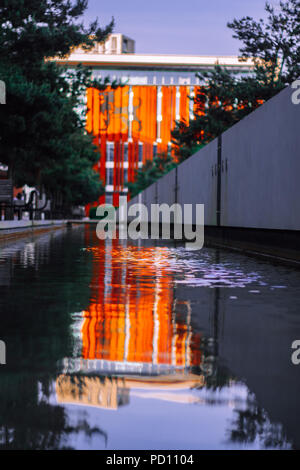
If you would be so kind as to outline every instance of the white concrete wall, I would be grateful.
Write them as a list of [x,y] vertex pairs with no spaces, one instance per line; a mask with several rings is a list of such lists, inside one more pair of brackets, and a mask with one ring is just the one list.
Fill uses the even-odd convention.
[[[178,166],[178,202],[181,204],[204,204],[204,219],[205,225],[216,225],[216,214],[217,206],[216,202],[217,188],[217,176],[212,174],[216,172],[217,158],[217,138],[215,140]],[[195,212],[193,209],[193,224],[194,222]]]
[[[221,195],[221,226],[300,230],[300,105],[292,104],[291,97],[293,90],[289,87],[227,131],[222,136]],[[182,204],[205,204],[205,225],[216,225],[217,193],[217,138],[215,140],[178,166],[178,186],[177,201]],[[172,205],[175,201],[175,170],[173,170],[130,201],[130,205],[139,200],[150,208],[151,203],[166,203]]]
[[224,133],[222,139],[222,160],[228,159],[228,171],[222,172],[222,192],[221,225],[228,226],[300,230],[300,105],[292,104],[291,97],[293,90],[289,87],[236,125]]

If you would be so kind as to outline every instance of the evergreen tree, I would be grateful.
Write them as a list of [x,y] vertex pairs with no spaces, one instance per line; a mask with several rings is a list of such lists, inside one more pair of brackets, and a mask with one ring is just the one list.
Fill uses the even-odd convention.
[[65,70],[50,59],[54,57],[62,57],[70,53],[73,47],[80,46],[87,49],[92,47],[95,41],[103,41],[112,30],[113,20],[105,29],[100,28],[97,20],[86,29],[79,20],[87,6],[87,0],[78,0],[74,2],[67,0],[0,0],[0,79],[6,82],[7,96],[7,104],[0,107],[0,162],[8,165],[10,174],[17,186],[26,184],[43,188],[52,195],[58,193],[68,203],[84,203],[97,199],[104,188],[92,168],[98,158],[92,139],[85,131],[85,116],[78,113],[86,87],[93,86],[99,89],[106,89],[108,81],[93,80],[91,70],[80,67],[72,71]]
[[247,16],[241,19],[230,22],[227,25],[234,33],[233,37],[239,39],[243,44],[239,51],[242,58],[253,58],[258,66],[268,73],[270,87],[275,82],[279,80],[285,83],[290,83],[300,77],[300,0],[287,0],[280,1],[277,9],[266,1],[265,8],[267,15],[266,21],[261,19],[257,21],[251,17]]
[[280,91],[284,85],[281,80],[277,80],[271,87],[267,74],[259,67],[256,68],[254,74],[244,77],[239,77],[233,74],[229,71],[219,66],[216,66],[212,71],[196,74],[204,84],[194,98],[195,106],[195,118],[188,123],[182,121],[177,122],[172,134],[172,141],[175,146],[175,153],[179,161],[184,160],[257,108],[263,103]]
[[176,163],[171,155],[166,153],[161,153],[154,157],[153,160],[147,160],[140,169],[137,170],[135,176],[135,181],[127,183],[127,186],[129,190],[131,198],[135,196],[142,191],[152,184],[162,176],[172,170],[176,165]]
[[205,145],[280,91],[284,86],[300,76],[300,0],[288,0],[279,4],[279,10],[275,10],[270,4],[266,3],[265,9],[268,14],[266,21],[262,20],[256,21],[248,16],[227,24],[234,32],[234,37],[242,41],[243,45],[240,50],[242,60],[253,58],[255,66],[252,73],[247,76],[239,76],[219,66],[215,67],[212,71],[198,75],[203,85],[195,98],[195,119],[188,124],[183,121],[177,122],[172,135],[176,155],[179,161],[186,159],[198,149]]

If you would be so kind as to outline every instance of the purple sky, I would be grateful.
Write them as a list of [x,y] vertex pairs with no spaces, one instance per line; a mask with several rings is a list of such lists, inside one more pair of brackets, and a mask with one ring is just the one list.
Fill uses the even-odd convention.
[[[101,0],[89,0],[89,7],[85,15],[86,20],[91,21],[98,15],[101,25],[105,24],[114,16],[116,21],[115,32],[121,32],[136,40],[136,52],[145,53],[158,53],[208,55],[222,54],[227,55],[234,55],[238,53],[239,41],[232,38],[232,32],[226,26],[227,21],[247,15],[258,19],[264,16],[264,10],[265,0],[146,0],[114,0],[110,2]],[[270,1],[275,5],[278,1]]]

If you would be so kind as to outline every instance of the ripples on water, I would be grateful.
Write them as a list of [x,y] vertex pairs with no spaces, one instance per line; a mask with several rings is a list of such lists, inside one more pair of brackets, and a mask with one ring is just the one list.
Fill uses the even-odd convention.
[[299,272],[289,268],[276,266],[228,252],[212,249],[191,252],[173,245],[145,246],[117,240],[104,242],[97,239],[93,231],[80,229],[59,231],[31,240],[2,246],[0,254],[0,286],[2,290],[0,301],[3,322],[2,335],[7,344],[7,365],[2,370],[0,442],[3,448],[141,448],[164,449],[231,448],[282,448],[297,447],[299,439],[296,421],[299,385],[297,371],[290,363],[290,344],[300,331],[298,315],[299,309]]

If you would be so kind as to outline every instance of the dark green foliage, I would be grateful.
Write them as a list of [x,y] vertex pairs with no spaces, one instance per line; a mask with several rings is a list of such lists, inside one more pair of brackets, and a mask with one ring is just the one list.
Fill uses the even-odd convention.
[[34,238],[34,250],[30,263],[24,262],[24,246],[14,249],[14,255],[5,259],[13,276],[8,286],[1,286],[1,338],[7,345],[7,363],[1,370],[0,405],[0,449],[35,449],[61,449],[71,446],[67,442],[69,436],[80,433],[89,438],[97,435],[104,445],[107,436],[99,427],[90,426],[86,419],[80,415],[75,421],[71,420],[63,405],[51,402],[53,387],[61,371],[61,362],[63,358],[80,357],[81,349],[76,349],[76,340],[72,333],[78,312],[88,308],[90,301],[90,283],[93,273],[93,256],[86,250],[81,249],[85,247],[84,228],[74,228],[44,235],[40,239]]
[[172,140],[175,145],[175,151],[179,161],[183,161],[195,152],[257,108],[264,102],[279,92],[284,86],[282,82],[278,79],[271,87],[266,79],[265,75],[260,73],[261,71],[258,67],[252,76],[244,77],[238,77],[220,66],[216,66],[212,71],[197,75],[205,84],[195,98],[196,110],[205,110],[205,113],[196,114],[195,118],[187,124],[183,121],[176,123],[176,127],[172,133]]
[[[90,136],[85,131],[85,115],[79,113],[86,87],[93,86],[104,90],[109,82],[92,80],[91,70],[80,67],[68,72],[48,59],[55,56],[63,56],[69,53],[72,48],[80,45],[85,48],[91,47],[95,40],[103,41],[111,30],[113,22],[102,30],[95,21],[89,28],[85,28],[78,20],[87,6],[87,2],[80,0],[74,3],[66,0],[34,0],[14,1],[1,1],[0,10],[0,79],[6,82],[7,94],[6,105],[0,107],[0,162],[8,165],[10,174],[18,187],[24,184],[41,187],[51,196],[59,195],[64,204],[84,204],[98,198],[104,188],[92,168],[98,158]],[[114,82],[113,87],[119,86]]]
[[46,58],[66,56],[74,47],[80,46],[86,49],[92,48],[95,40],[99,42],[103,41],[112,30],[114,21],[102,29],[99,25],[97,18],[89,27],[85,27],[80,19],[87,8],[88,0],[1,0],[0,7],[0,47],[3,57],[9,57],[12,62],[27,66],[34,76],[35,66]]
[[136,171],[136,178],[135,182],[130,182],[126,184],[129,189],[131,197],[135,196],[140,192],[145,189],[153,183],[162,176],[167,173],[175,167],[176,163],[172,157],[168,154],[159,154],[151,160],[147,160],[144,164],[142,168]]
[[289,0],[280,4],[278,13],[267,3],[265,8],[268,14],[266,22],[262,20],[256,21],[252,18],[246,17],[227,24],[234,32],[234,37],[242,41],[243,45],[240,50],[242,60],[249,57],[254,58],[255,66],[252,73],[247,76],[239,76],[219,66],[207,73],[197,74],[204,86],[195,98],[196,110],[196,117],[187,124],[182,121],[177,123],[172,135],[176,155],[179,161],[183,161],[204,145],[211,141],[254,110],[264,102],[274,96],[289,83],[300,76],[300,0]]
[[106,214],[105,214],[102,216],[98,216],[96,215],[97,207],[91,207],[89,213],[89,218],[92,219],[96,219],[100,220],[106,217]]
[[265,9],[267,13],[267,21],[261,19],[257,21],[248,16],[228,23],[228,27],[234,31],[233,37],[242,41],[243,45],[240,49],[240,53],[242,57],[254,57],[258,64],[262,62],[267,65],[267,70],[269,74],[269,80],[271,84],[278,79],[285,83],[290,83],[300,77],[300,0],[287,0],[285,1],[280,1],[276,9],[266,1]]

